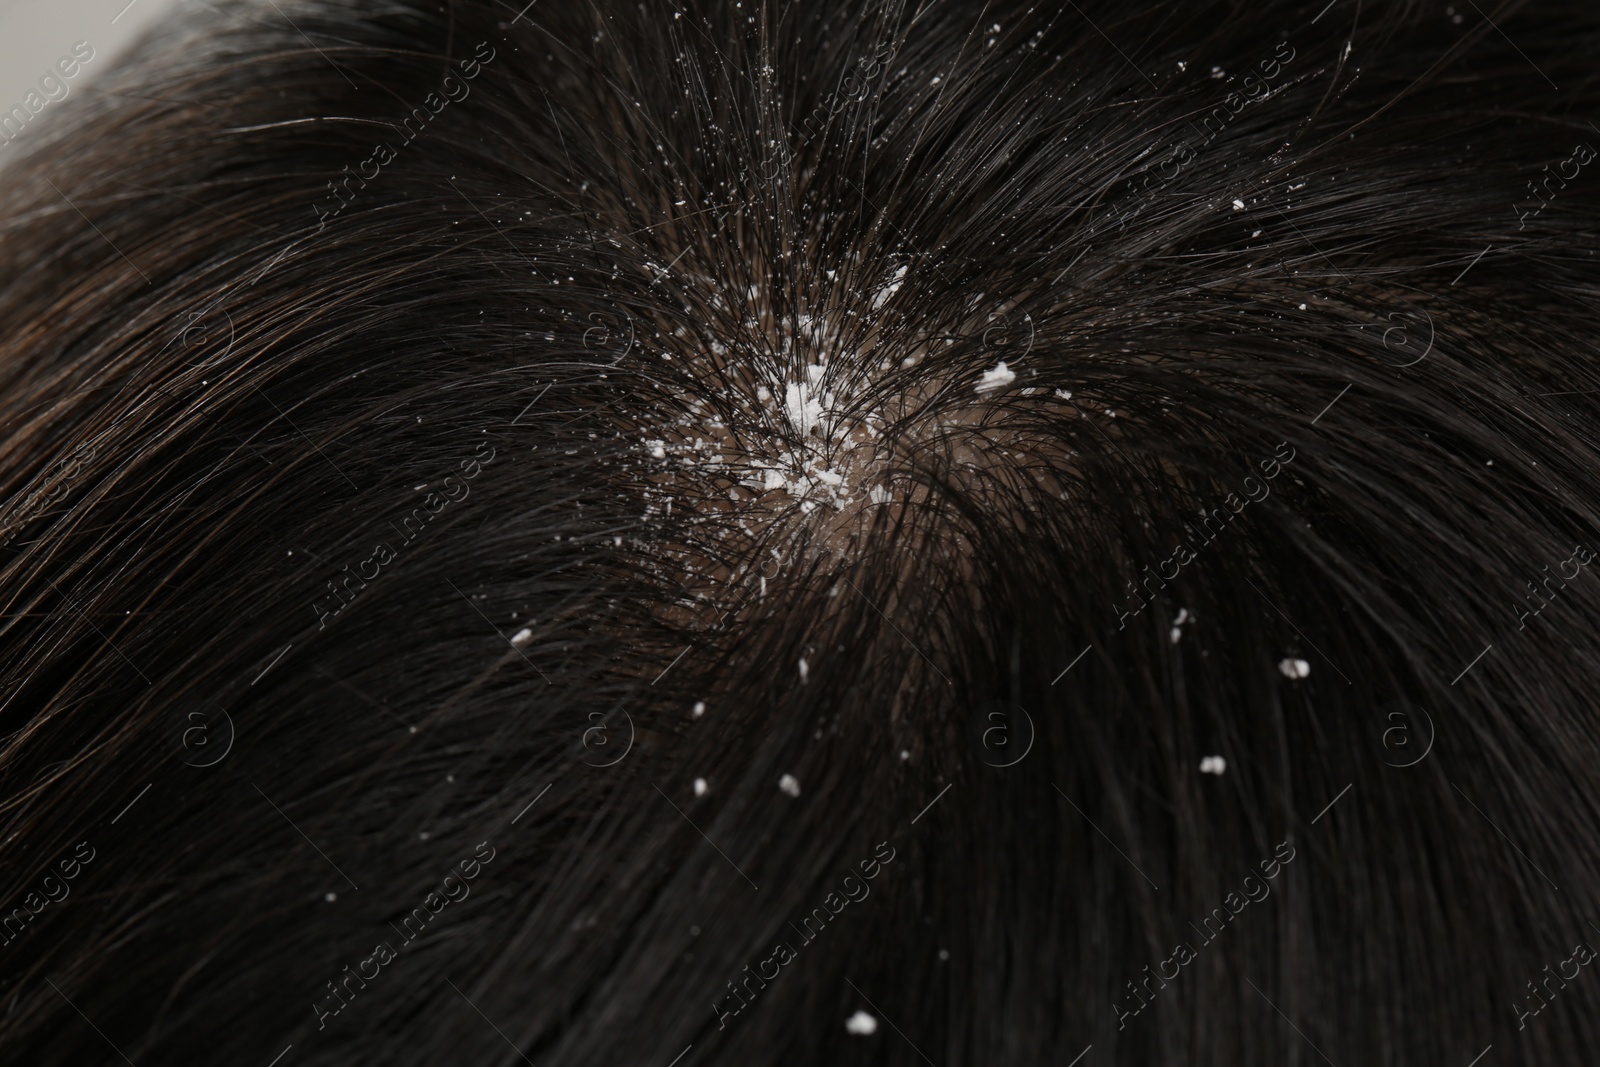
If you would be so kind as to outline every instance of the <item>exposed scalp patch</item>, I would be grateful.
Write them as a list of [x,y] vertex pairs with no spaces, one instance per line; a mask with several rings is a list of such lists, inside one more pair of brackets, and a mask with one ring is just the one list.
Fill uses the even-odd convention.
[[623,427],[636,438],[633,461],[647,484],[644,517],[666,519],[683,541],[659,546],[665,558],[679,562],[696,597],[716,603],[767,592],[766,560],[791,573],[807,573],[819,563],[836,576],[889,542],[901,553],[928,554],[966,574],[959,560],[973,545],[942,504],[951,494],[990,509],[990,520],[1005,524],[1023,510],[1049,506],[1065,497],[1072,451],[1062,427],[1078,415],[1069,390],[1046,387],[1060,376],[1041,372],[1031,358],[1039,327],[1015,302],[977,293],[956,308],[931,308],[895,298],[904,286],[922,283],[914,262],[891,256],[892,272],[863,285],[852,267],[814,269],[810,299],[776,300],[760,285],[747,286],[736,302],[689,261],[677,270],[706,309],[705,325],[657,330],[629,355],[679,387],[665,418]]

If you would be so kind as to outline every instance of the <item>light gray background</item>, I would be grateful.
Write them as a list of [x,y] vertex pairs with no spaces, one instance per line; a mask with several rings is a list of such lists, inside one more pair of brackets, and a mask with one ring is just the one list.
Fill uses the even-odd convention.
[[[68,83],[74,95],[100,77],[135,38],[149,26],[177,8],[179,0],[133,0],[131,7],[128,0],[0,0],[0,111],[19,103],[60,57],[70,54],[73,43],[84,40],[94,47],[95,57]],[[53,106],[47,105],[16,141],[22,145],[51,123]]]

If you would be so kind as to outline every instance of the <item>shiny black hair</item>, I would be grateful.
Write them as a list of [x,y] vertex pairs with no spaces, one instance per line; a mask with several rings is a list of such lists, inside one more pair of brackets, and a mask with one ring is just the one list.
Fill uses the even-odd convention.
[[278,2],[188,8],[0,150],[0,483],[0,1058],[9,1063],[471,1064],[1578,1064],[1600,1038],[1600,979],[1588,975],[1600,868],[1596,717],[1600,442],[1597,9],[1577,2],[987,2]]

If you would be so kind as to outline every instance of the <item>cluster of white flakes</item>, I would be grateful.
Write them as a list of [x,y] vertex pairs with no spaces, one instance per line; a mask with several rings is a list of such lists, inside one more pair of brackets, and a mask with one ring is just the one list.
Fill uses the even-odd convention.
[[1308,677],[1311,669],[1309,664],[1305,659],[1291,658],[1285,658],[1279,662],[1279,669],[1283,676],[1292,680],[1298,680]]
[[1226,761],[1221,755],[1216,756],[1207,756],[1202,758],[1199,768],[1201,773],[1206,774],[1223,775],[1226,770]]
[[858,1010],[848,1018],[845,1024],[847,1032],[853,1035],[865,1036],[873,1034],[878,1026],[877,1019],[866,1011]]
[[842,511],[862,493],[878,504],[887,500],[886,492],[871,492],[878,487],[859,485],[853,476],[852,452],[871,448],[881,429],[880,420],[871,412],[858,419],[844,416],[850,397],[839,393],[841,384],[828,380],[829,364],[817,362],[803,366],[797,380],[756,386],[750,409],[767,431],[758,445],[746,430],[745,450],[734,451],[726,424],[697,400],[689,400],[687,413],[676,422],[674,439],[647,438],[640,441],[641,450],[655,460],[670,459],[681,467],[722,474],[755,496],[779,490],[797,501],[805,513],[825,504]]
[[995,367],[984,372],[976,386],[976,391],[981,395],[997,392],[1010,386],[1016,380],[1016,374],[1009,369],[1005,361],[1000,361]]
[[[718,520],[754,536],[752,525],[790,508],[824,522],[830,536],[850,536],[833,519],[894,504],[898,488],[888,483],[895,466],[882,452],[885,439],[900,432],[924,395],[901,397],[887,406],[875,396],[881,376],[936,355],[940,337],[902,353],[864,358],[860,346],[872,350],[875,312],[891,302],[909,277],[909,264],[901,262],[865,290],[866,307],[855,311],[831,303],[785,314],[773,311],[759,283],[750,285],[743,298],[703,277],[710,306],[740,322],[751,336],[768,335],[773,343],[766,354],[708,336],[697,337],[691,326],[672,329],[674,356],[658,350],[657,358],[683,360],[685,352],[701,347],[710,354],[714,372],[701,378],[702,388],[720,390],[714,401],[692,386],[675,418],[639,429],[634,445],[653,484],[646,488],[642,519],[674,515],[674,505],[713,497],[737,506]],[[1010,390],[1021,396],[1051,395],[1081,416],[1089,415],[1069,390],[1026,387],[1018,379],[1031,373],[1018,363],[1024,350],[968,379],[970,402],[979,407]],[[681,473],[693,482],[708,476],[722,485],[714,494],[677,482]],[[914,439],[896,437],[895,451],[919,447]],[[973,308],[983,307],[985,293],[973,294]],[[949,416],[958,424],[968,420],[958,410]],[[830,281],[843,271],[824,270]]]
[[742,485],[761,492],[780,490],[801,501],[802,511],[811,511],[819,500],[841,509],[851,502],[855,487],[851,485],[846,461],[848,454],[878,435],[872,419],[855,424],[840,415],[841,398],[823,384],[828,370],[824,362],[806,365],[800,381],[785,382],[781,404],[763,386],[756,395],[770,421],[782,424],[801,443],[796,447],[778,446],[776,436],[769,460],[750,459]]
[[800,785],[797,779],[792,775],[788,774],[784,774],[779,781],[779,787],[782,792],[791,797],[798,797],[800,794]]
[[[758,380],[747,386],[754,395],[743,398],[746,414],[755,416],[756,427],[739,426],[739,444],[735,447],[730,429],[699,397],[687,398],[683,415],[639,441],[640,450],[652,459],[681,467],[719,473],[756,497],[778,491],[797,501],[803,513],[825,505],[841,511],[862,498],[877,506],[890,502],[889,488],[871,481],[869,457],[887,427],[874,405],[857,403],[873,383],[870,367],[855,368],[855,359],[841,358],[849,341],[839,335],[837,316],[798,311],[776,339],[781,359],[791,368],[780,380]],[[908,264],[900,263],[867,298],[872,310],[880,310],[899,292],[909,274]],[[980,398],[1007,388],[1017,380],[1016,371],[1003,362],[983,373],[975,388]],[[707,338],[705,343],[727,370],[750,370],[723,343]],[[745,297],[750,309],[745,325],[758,330],[764,314],[759,286],[752,285]],[[724,296],[713,292],[709,302],[719,309],[727,307]],[[904,358],[904,366],[921,360],[921,352]],[[739,489],[731,491],[734,500],[742,499]]]
[[874,311],[880,309],[900,288],[908,269],[906,265],[901,265],[896,270],[891,280],[874,295],[871,305]]

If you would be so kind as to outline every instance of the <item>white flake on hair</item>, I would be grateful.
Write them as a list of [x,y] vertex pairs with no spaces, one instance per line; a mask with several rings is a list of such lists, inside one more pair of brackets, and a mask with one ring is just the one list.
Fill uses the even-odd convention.
[[1279,664],[1279,670],[1288,679],[1303,679],[1309,675],[1311,669],[1309,663],[1303,659],[1293,658],[1285,658]]
[[864,1036],[873,1034],[879,1025],[875,1017],[864,1011],[858,1010],[845,1022],[845,1028],[850,1034]]
[[1201,773],[1212,774],[1220,776],[1226,771],[1226,760],[1220,756],[1207,756],[1202,758],[1199,769]]
[[695,778],[693,784],[693,790],[696,797],[705,795],[708,790],[708,784],[704,778]]
[[907,270],[906,265],[900,265],[891,281],[876,293],[873,299],[872,305],[873,310],[877,310],[899,290]]
[[804,683],[808,680],[809,667],[806,659],[803,657],[798,660],[798,666],[801,682]]
[[514,647],[520,648],[531,641],[533,634],[530,628],[522,628],[510,639]]
[[779,784],[780,790],[791,797],[798,797],[800,793],[800,785],[797,779],[793,776],[789,774],[784,774],[781,778]]
[[981,395],[1000,390],[1005,388],[1015,381],[1016,377],[1015,373],[1008,368],[1006,362],[1002,361],[993,368],[984,372],[976,387],[976,391]]

